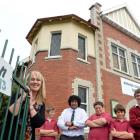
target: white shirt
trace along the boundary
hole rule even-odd
[[[71,120],[71,118],[73,110],[72,108],[63,109],[65,110],[61,113],[61,115],[58,119],[58,120],[57,124],[60,129],[62,130],[62,134],[66,135],[67,136],[75,136],[84,135],[84,132],[85,122],[88,118],[87,114],[84,109],[78,107],[78,108],[75,109],[74,121],[73,122],[74,126],[80,127],[78,128],[80,129],[68,130],[68,126],[67,126],[64,124],[68,121],[69,123]]]

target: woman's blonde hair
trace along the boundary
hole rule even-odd
[[[38,71],[33,71],[29,72],[26,78],[28,87],[29,85],[32,74],[36,74],[37,78],[41,81],[41,86],[37,94],[36,99],[36,103],[39,104],[44,102],[46,98],[46,94],[45,81],[43,75]]]

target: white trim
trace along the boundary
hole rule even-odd
[[[79,78],[75,78],[73,81],[72,85],[73,93],[74,95],[78,95],[78,86],[88,87],[87,88],[89,89],[88,100],[89,98],[88,104],[89,102],[88,107],[88,112],[89,114],[87,115],[90,115],[94,113],[93,104],[95,101],[95,99],[93,95],[94,93],[93,83],[90,81],[84,80]]]
[[[132,81],[132,79],[135,80],[139,80],[140,78],[140,77],[136,77],[134,74],[133,70],[132,61],[131,54],[133,54],[139,57],[140,57],[140,52],[139,54],[138,50],[135,50],[131,48],[129,48],[126,46],[122,44],[118,41],[115,40],[111,38],[106,39],[108,40],[108,44],[107,45],[109,48],[109,52],[110,56],[109,54],[110,65],[109,63],[112,72],[115,72],[116,74],[120,73],[119,74],[127,75],[127,79],[129,75],[129,78],[130,76]],[[113,43],[126,50],[126,58],[127,62],[125,63],[127,63],[127,67],[128,73],[122,71],[116,68],[115,69],[113,65],[112,52],[111,47],[111,43]]]
[[[124,8],[125,8],[127,12],[130,16],[134,22],[135,24],[138,28],[140,31],[140,26],[137,21],[133,14],[132,13],[130,9],[126,3],[124,3],[124,4],[113,7],[107,10],[104,10],[101,15],[105,15],[118,10]]]
[[[52,59],[58,59],[63,57],[60,55],[56,55],[58,56],[52,56],[44,57],[45,60]]]
[[[86,89],[86,102],[84,103],[83,104],[81,100],[81,104],[85,105],[87,110],[87,114],[89,114],[88,103],[89,105],[89,87],[81,85],[78,85],[78,88],[81,88]],[[79,95],[79,92],[78,93]]]
[[[60,33],[61,35],[60,50],[61,50],[61,46],[62,38],[62,31],[60,30],[56,31],[52,31],[50,32],[49,43],[50,41],[48,52],[48,58],[57,56],[58,55],[52,56],[50,55],[51,49],[51,44],[52,42],[51,41],[53,32],[54,33]]]
[[[85,55],[85,59],[83,59],[79,57],[77,57],[81,60],[84,60],[84,62],[87,62],[88,56],[88,48],[87,37],[80,33],[78,33],[78,45],[79,45],[79,37],[86,39],[85,40],[85,53],[84,51]],[[78,51],[79,53],[79,48]],[[78,47],[79,47],[79,46],[78,46]]]
[[[140,60],[140,56],[137,55],[131,52],[131,63],[133,71],[133,76],[139,79],[140,79],[140,73],[138,65],[140,65],[138,62],[138,57]],[[136,64],[136,68],[138,73],[138,76],[134,75],[134,72],[133,63]],[[136,62],[132,61],[132,54],[135,58]]]
[[[120,45],[122,44],[115,43],[111,41],[110,43],[110,47],[109,45],[111,52],[110,51],[111,55],[112,59],[111,57],[112,61],[112,63],[113,69],[114,69],[123,73],[129,74],[128,64],[127,55],[127,49],[124,48]],[[113,56],[112,52],[113,54],[112,49],[112,42],[115,46],[116,48],[117,46],[117,54],[115,53],[118,57],[119,67],[119,69],[115,68],[113,65]],[[123,50],[125,55],[123,58],[125,59],[126,65],[126,69],[127,71],[126,72],[121,70],[121,64],[120,60],[121,56],[119,54],[119,49]]]
[[[85,63],[90,64],[92,64],[86,60],[79,58],[76,59],[78,60]]]
[[[120,9],[126,7],[128,5],[125,3],[120,5],[119,5],[108,9],[103,11],[102,14],[103,15],[107,14]]]
[[[139,36],[135,34],[123,27],[118,24],[112,20],[108,17],[107,16],[103,16],[102,19],[103,20],[108,23],[112,25],[112,26],[116,28],[125,34],[138,41],[139,43],[140,41],[140,36]]]

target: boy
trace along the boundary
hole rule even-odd
[[[53,117],[54,117],[55,111],[53,107],[47,107],[46,110],[46,117],[47,115],[45,123],[43,124],[39,131],[40,135],[40,139],[38,140],[55,140],[58,135],[58,131],[57,122]]]
[[[132,107],[129,111],[130,123],[134,130],[135,130],[135,135],[134,133],[135,140],[140,140],[140,88],[138,88],[134,93],[134,98],[136,99],[137,103],[137,104]]]
[[[88,140],[108,140],[109,138],[109,126],[110,122],[112,119],[110,115],[111,114],[106,113],[104,110],[104,106],[103,102],[99,101],[98,101],[94,103],[95,114],[91,115],[86,122],[86,125],[90,127],[90,130],[88,136]]]
[[[111,132],[112,140],[125,140],[123,139],[128,140],[132,140],[134,139],[134,135],[133,137],[134,131],[132,127],[131,127],[129,123],[125,118],[125,109],[121,104],[117,104],[114,109],[114,111],[116,115],[116,119],[114,119],[111,123]]]

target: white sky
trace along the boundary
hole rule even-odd
[[[20,56],[20,60],[26,58],[30,53],[30,45],[26,40],[25,38],[27,34],[33,25],[37,18],[41,18],[53,16],[57,16],[69,14],[75,14],[84,19],[87,20],[90,18],[90,13],[89,8],[96,2],[100,3],[102,6],[102,10],[106,10],[119,5],[126,3],[130,11],[140,26],[140,1],[138,0],[0,0],[0,30],[1,28],[0,37],[0,57],[1,55],[5,40],[8,39],[9,41],[7,48],[8,48],[5,58],[8,61],[11,49],[15,47],[15,52],[12,66],[13,65],[15,64],[16,59],[18,55]]]

